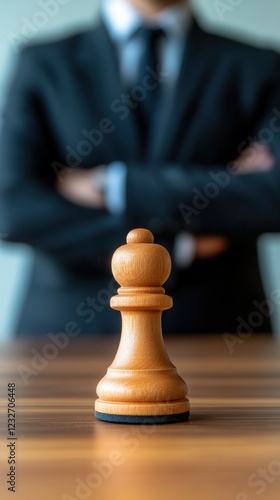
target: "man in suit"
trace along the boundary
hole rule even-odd
[[[110,258],[115,248],[124,243],[126,233],[133,227],[145,227],[152,230],[157,241],[168,248],[173,258],[173,271],[166,288],[174,298],[174,308],[164,314],[164,329],[168,332],[248,332],[248,318],[258,306],[262,319],[254,322],[254,331],[269,331],[270,325],[258,264],[256,241],[260,233],[280,231],[280,191],[280,59],[276,53],[251,47],[205,32],[193,18],[188,3],[169,0],[103,0],[100,24],[94,28],[62,40],[28,47],[22,52],[6,106],[1,144],[0,213],[0,232],[7,234],[6,240],[30,244],[36,252],[30,284],[18,328],[18,335],[55,333],[62,331],[77,333],[107,333],[119,330],[119,314],[109,309],[109,298],[117,287],[111,279]]]

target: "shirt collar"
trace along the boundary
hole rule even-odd
[[[142,25],[150,24],[153,28],[162,28],[165,32],[174,36],[183,36],[185,35],[189,25],[191,17],[190,9],[188,3],[184,0],[176,5],[163,10],[153,18],[152,23],[147,23],[147,19],[142,17],[136,8],[127,0],[105,0],[102,7],[102,17],[111,36],[115,41],[119,42],[128,40],[138,29]]]

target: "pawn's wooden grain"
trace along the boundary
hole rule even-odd
[[[161,246],[153,243],[154,239],[150,231],[143,229],[135,229],[127,235],[127,244],[119,248],[115,253],[112,260],[112,268],[114,276],[121,286],[117,295],[111,298],[111,308],[121,311],[122,319],[122,331],[120,344],[115,358],[104,377],[97,386],[97,393],[99,397],[95,404],[96,416],[101,419],[110,421],[136,423],[159,422],[165,423],[187,419],[189,412],[189,402],[186,398],[187,392],[187,386],[170,360],[165,348],[162,336],[161,323],[161,315],[163,311],[172,307],[172,298],[165,295],[165,291],[162,286],[169,276],[171,268],[171,261],[168,252]]]

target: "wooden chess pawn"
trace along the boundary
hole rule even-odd
[[[171,308],[173,303],[171,297],[165,295],[165,291],[162,286],[169,276],[171,268],[170,256],[165,248],[159,245],[153,244],[154,240],[152,233],[144,229],[136,229],[127,234],[127,244],[117,249],[112,258],[112,270],[115,278],[121,286],[118,290],[118,295],[111,298],[111,307],[120,311],[122,316],[122,333],[119,347],[115,358],[104,377],[97,386],[97,393],[99,397],[95,404],[95,414],[98,419],[118,423],[166,423],[183,421],[189,417],[189,402],[186,398],[187,392],[187,386],[170,360],[164,345],[161,328],[161,317],[162,311]]]

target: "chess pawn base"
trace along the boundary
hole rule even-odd
[[[162,424],[177,423],[185,421],[189,418],[190,413],[189,411],[182,413],[168,415],[144,416],[139,416],[117,415],[113,413],[103,413],[95,411],[96,418],[102,421],[114,423],[127,424]]]
[[[118,249],[113,256],[112,266],[114,276],[121,285],[117,295],[111,298],[111,308],[121,311],[122,319],[122,331],[120,344],[115,358],[104,377],[97,386],[97,393],[99,397],[95,404],[95,414],[98,419],[111,422],[124,423],[164,423],[179,422],[187,419],[189,415],[189,402],[187,398],[187,386],[170,360],[164,345],[161,328],[161,315],[163,311],[172,307],[172,298],[165,295],[165,291],[161,286],[169,276],[171,266],[169,253],[162,247],[153,243],[153,235],[147,230],[138,229],[131,232],[126,239],[128,244]]]
[[[112,365],[108,368],[107,373],[97,386],[98,399],[95,405],[96,417],[105,421],[123,423],[166,423],[179,422],[185,420],[189,417],[189,402],[185,397],[187,393],[187,388],[185,383],[178,374],[176,369],[169,359],[164,346],[160,326],[161,311],[123,311],[122,296],[112,298],[112,307],[117,308],[122,307],[122,315],[123,325],[121,341],[116,357]],[[138,297],[138,304],[142,298],[144,303],[148,299],[143,295]],[[170,299],[168,296],[162,295],[162,299]]]

